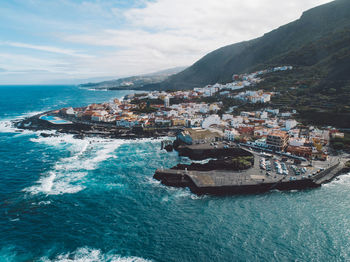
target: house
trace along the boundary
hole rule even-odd
[[[231,141],[233,141],[236,139],[234,138],[240,135],[238,131],[234,129],[226,129],[224,132],[224,139]]]
[[[171,126],[172,122],[170,119],[156,118],[155,121],[155,125],[161,127],[169,127]]]
[[[116,121],[116,126],[119,127],[127,128],[131,128],[137,125],[139,125],[139,123],[137,119],[127,118],[117,118]]]
[[[104,122],[104,116],[101,115],[97,113],[93,113],[91,116],[91,121],[100,122]]]
[[[344,136],[344,133],[338,132],[332,132],[331,135],[332,138],[344,138],[345,134]]]
[[[269,133],[267,137],[266,143],[268,146],[270,148],[274,150],[282,151],[286,148],[288,144],[289,136],[287,132],[281,131],[273,131]]]
[[[238,132],[243,135],[248,136],[252,136],[254,133],[254,127],[248,126],[242,126],[238,128],[237,127]]]
[[[194,117],[186,119],[186,126],[189,127],[200,127],[203,121],[203,118],[199,117]]]
[[[84,120],[91,121],[92,115],[96,112],[90,111],[85,111],[84,113],[83,111],[82,118]]]
[[[75,110],[71,107],[67,108],[64,108],[60,110],[60,113],[64,115],[74,116],[75,114]]]
[[[297,147],[302,146],[306,143],[306,139],[304,138],[293,138],[295,137],[289,139],[289,145],[292,146]]]
[[[202,123],[202,128],[208,128],[212,125],[221,125],[221,120],[219,116],[220,115],[214,114],[211,115],[204,119],[204,121]]]
[[[235,128],[239,127],[243,122],[243,117],[239,116],[237,116],[233,118],[231,122],[231,126]]]
[[[216,112],[220,110],[220,106],[219,108],[218,104],[214,103],[209,106],[209,111],[211,111]]]
[[[179,118],[174,118],[170,121],[172,122],[172,126],[184,126],[185,128],[187,121],[185,119]]]
[[[233,115],[229,114],[224,114],[223,113],[222,118],[223,121],[232,120],[234,119]]]
[[[187,128],[183,131],[178,133],[177,138],[180,141],[188,145],[199,144],[209,143],[219,141],[223,139],[223,135],[218,132],[211,131],[206,129],[198,128]]]
[[[167,117],[177,117],[178,115],[178,111],[177,110],[173,110],[173,109],[169,111],[165,111],[167,112],[165,113]]]
[[[169,96],[165,96],[164,99],[164,107],[167,108],[170,106],[170,100]]]
[[[289,119],[285,121],[285,129],[288,131],[292,129],[297,126],[298,122],[296,120],[292,119]]]
[[[293,155],[308,158],[308,159],[311,158],[312,154],[312,149],[311,147],[301,146],[288,146],[286,150],[286,152],[288,152],[292,154]]]
[[[254,131],[254,136],[257,137],[266,137],[270,131],[269,129],[265,128],[255,128]]]
[[[268,117],[268,113],[265,111],[261,112],[260,113],[260,119],[267,119]]]

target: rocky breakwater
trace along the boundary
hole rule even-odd
[[[345,157],[336,157],[331,161],[324,163],[327,168],[318,169],[317,173],[308,174],[307,176],[296,176],[292,174],[286,175],[268,173],[260,168],[259,163],[260,155],[253,152],[223,143],[217,143],[213,144],[207,144],[187,146],[176,146],[179,154],[195,160],[213,158],[205,163],[193,163],[189,165],[180,164],[170,169],[157,169],[153,177],[160,181],[165,185],[175,187],[188,187],[194,193],[198,195],[207,194],[218,195],[249,194],[264,193],[274,189],[281,190],[300,190],[320,187],[323,184],[329,182],[338,176],[349,170],[350,166]]]
[[[192,145],[178,145],[176,141],[174,141],[174,147],[178,152],[180,156],[185,156],[193,160],[209,160],[204,163],[192,163],[189,165],[183,164],[179,164],[167,170],[159,169],[154,173],[154,178],[162,182],[164,185],[176,187],[187,187],[194,189],[196,186],[188,173],[194,171],[206,172],[217,171],[217,170],[229,172],[246,170],[252,168],[254,165],[254,155],[248,151],[235,146],[229,146],[223,143]]]
[[[234,145],[230,145],[225,143],[219,142],[218,143],[190,145],[185,145],[181,144],[179,145],[177,141],[175,141],[173,146],[176,151],[178,151],[179,155],[190,158],[192,160],[203,160],[213,158],[218,159],[222,159],[226,157],[243,157],[247,156],[253,157],[253,154],[246,150],[242,148],[238,147]]]

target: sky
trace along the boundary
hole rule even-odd
[[[259,37],[268,32],[282,25],[298,19],[305,10],[331,1],[328,0],[207,0],[37,0],[0,0],[0,84],[73,84],[155,72],[165,69],[181,66],[189,66],[209,52],[226,45]]]

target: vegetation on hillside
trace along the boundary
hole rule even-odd
[[[273,98],[271,105],[283,109],[297,109],[300,114],[301,120],[311,123],[323,125],[332,125],[340,127],[350,127],[350,0],[336,0],[330,3],[311,9],[303,13],[302,17],[298,20],[283,26],[259,38],[249,41],[223,47],[210,53],[185,70],[172,76],[162,83],[146,86],[149,90],[160,89],[189,89],[195,87],[202,87],[208,84],[223,83],[231,82],[233,74],[247,73],[276,66],[291,65],[296,69],[291,71],[274,73],[264,76],[265,80],[257,88],[281,93]],[[237,102],[222,98],[226,110]],[[244,105],[243,109],[258,108],[262,105]]]

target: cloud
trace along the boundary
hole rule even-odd
[[[63,40],[71,42],[101,47],[101,49],[108,47],[115,48],[115,51],[106,53],[99,56],[93,61],[87,61],[86,65],[106,70],[107,75],[117,71],[121,74],[143,73],[168,67],[190,65],[207,53],[222,46],[258,37],[269,31],[299,18],[303,11],[317,5],[329,2],[329,0],[298,0],[290,1],[268,0],[259,1],[253,0],[222,0],[218,1],[204,0],[159,0],[146,3],[143,8],[132,8],[127,10],[113,9],[114,14],[118,16],[122,15],[126,21],[123,29],[106,29],[86,34],[66,35]]]
[[[61,48],[51,46],[37,45],[30,44],[17,42],[0,42],[1,45],[5,45],[13,47],[24,48],[36,50],[41,51],[54,53],[66,55],[75,57],[88,58],[93,58],[93,56],[91,55],[83,54],[79,53],[76,51],[71,49]]]
[[[37,18],[47,17],[46,11],[61,8],[53,17],[52,21],[48,20],[46,24],[50,29],[44,33],[34,32],[35,36],[39,35],[38,43],[41,36],[45,41],[49,38],[54,43],[47,45],[35,45],[31,41],[13,40],[5,43],[15,48],[29,49],[44,52],[40,57],[26,56],[23,63],[16,62],[13,55],[10,65],[12,69],[28,70],[45,69],[51,72],[77,78],[115,75],[122,76],[147,73],[173,67],[190,65],[207,53],[225,45],[247,40],[258,37],[282,25],[297,19],[305,10],[330,1],[326,0],[292,0],[288,1],[272,0],[222,0],[218,1],[208,0],[154,0],[150,1],[142,0],[126,1],[124,6],[115,6],[116,1],[101,0],[77,2],[70,0],[60,0],[58,4],[54,2],[40,1],[41,10],[46,10]],[[0,53],[0,66],[8,69],[7,65],[3,62]]]
[[[0,68],[6,68],[6,72],[10,74],[10,73],[15,72],[20,72],[27,71],[25,72],[36,71],[48,71],[53,73],[58,72],[64,72],[68,70],[69,63],[64,61],[65,60],[48,58],[47,59],[35,57],[29,55],[25,55],[9,53],[0,53]]]

